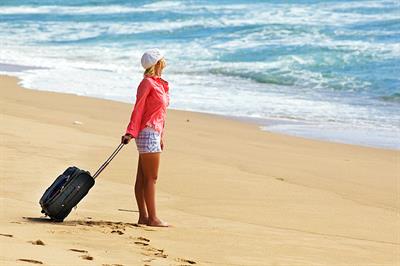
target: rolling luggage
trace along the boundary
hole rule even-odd
[[[39,202],[43,211],[40,211],[53,220],[58,222],[62,222],[76,205],[84,198],[95,183],[95,180],[122,148],[125,145],[121,143],[117,148],[110,156],[100,167],[93,176],[87,171],[78,168],[74,166],[73,167],[69,167],[59,176],[56,179],[50,187],[44,193]]]

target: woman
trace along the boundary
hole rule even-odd
[[[158,218],[156,212],[156,184],[158,173],[161,152],[164,147],[163,137],[166,113],[166,109],[169,104],[168,82],[161,78],[162,72],[166,65],[166,62],[162,53],[157,49],[153,49],[144,53],[141,59],[141,64],[145,70],[143,79],[137,88],[136,102],[125,134],[122,138],[121,142],[127,145],[132,138],[136,138],[135,139],[139,155],[135,186],[135,195],[139,211],[139,217],[138,224],[145,224],[151,226],[158,226],[165,227],[169,225]]]

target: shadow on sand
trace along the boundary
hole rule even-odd
[[[108,221],[100,220],[96,221],[92,220],[71,220],[60,222],[55,221],[45,217],[21,217],[26,221],[27,221],[31,223],[44,223],[60,225],[67,226],[89,226],[106,227],[114,229],[121,229],[138,227],[142,227],[142,226],[136,223],[129,223],[117,221]]]

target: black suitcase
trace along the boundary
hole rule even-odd
[[[50,187],[44,193],[39,202],[43,211],[40,211],[53,220],[58,222],[62,222],[76,205],[84,198],[95,183],[96,178],[106,167],[122,148],[125,145],[121,143],[111,155],[96,172],[92,177],[89,172],[73,166],[68,168],[59,176],[56,179]]]

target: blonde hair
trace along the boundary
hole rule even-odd
[[[144,75],[151,76],[155,76],[156,74],[156,65],[159,64],[160,64],[161,71],[166,65],[166,62],[164,58],[163,58],[161,59],[154,65],[148,68],[144,71]]]

